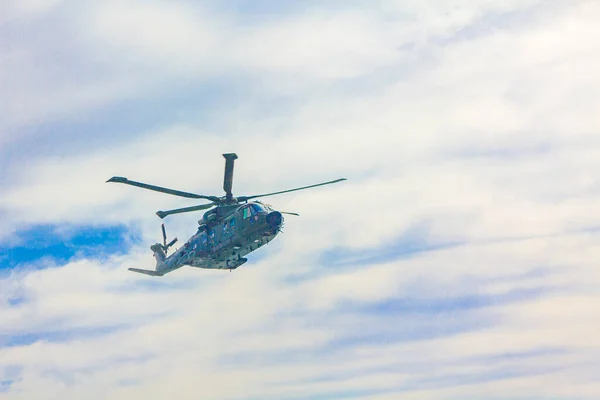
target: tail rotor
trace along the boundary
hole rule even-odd
[[[164,222],[161,226],[163,238],[163,243],[161,246],[166,255],[168,251],[168,249],[176,243],[178,239],[176,238],[174,238],[171,242],[167,243],[167,239],[165,227]]]

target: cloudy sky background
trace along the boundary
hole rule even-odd
[[[252,1],[139,1],[0,0],[0,317],[0,399],[462,399],[600,399],[600,206],[600,114],[600,3],[592,0]],[[113,175],[199,193],[221,194],[225,152],[237,152],[233,192],[240,195],[261,193],[345,177],[345,183],[266,199],[280,210],[299,212],[301,217],[287,217],[284,233],[268,246],[250,255],[248,263],[232,273],[185,268],[158,279],[130,273],[127,267],[152,268],[155,263],[148,246],[161,239],[157,210],[198,204],[190,200],[104,182]],[[193,234],[201,212],[166,218],[167,233],[182,240]]]

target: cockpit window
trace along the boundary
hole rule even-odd
[[[243,218],[246,219],[258,213],[265,212],[266,212],[266,210],[264,206],[260,204],[250,204],[243,209]]]

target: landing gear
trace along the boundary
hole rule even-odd
[[[236,260],[227,260],[225,266],[227,267],[224,269],[229,269],[230,271],[237,268],[246,262],[247,262],[247,258],[240,258]]]

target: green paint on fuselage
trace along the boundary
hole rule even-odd
[[[246,261],[245,256],[268,243],[276,237],[283,223],[283,216],[279,224],[268,224],[266,215],[275,211],[258,202],[250,202],[243,205],[238,205],[225,210],[217,209],[207,212],[203,218],[197,232],[182,246],[174,253],[165,259],[156,269],[161,275],[184,266],[189,266],[210,269],[235,269]],[[213,222],[205,223],[207,214],[211,212],[221,214]]]

